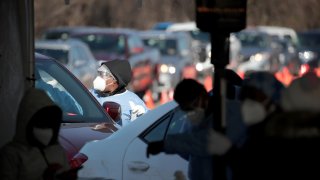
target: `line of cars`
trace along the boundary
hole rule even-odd
[[[130,62],[132,68],[133,76],[131,83],[129,84],[129,88],[142,97],[148,89],[152,88],[157,85],[154,81],[156,74],[156,65],[160,58],[160,54],[158,50],[145,47],[137,32],[131,29],[117,28],[82,27],[59,27],[57,28],[48,29],[43,35],[43,39],[68,39],[70,38],[77,39],[87,44],[95,58],[98,62],[114,60],[126,60]]]
[[[171,32],[152,30],[154,31],[149,30],[147,31],[143,31],[139,34],[145,45],[145,46],[158,49],[161,55],[161,58],[158,62],[157,72],[157,76],[158,88],[153,90],[153,93],[156,98],[154,99],[159,99],[161,95],[161,92],[170,92],[177,84],[181,79],[186,78],[196,78],[197,74],[194,66],[194,62],[192,56],[191,43],[191,39],[189,35],[183,32]]]
[[[84,27],[57,27],[46,30],[43,35],[41,44],[53,40],[60,40],[64,41],[68,39],[76,39],[81,41],[86,44],[91,51],[99,65],[102,61],[119,60],[128,60],[132,66],[133,78],[128,87],[142,98],[148,90],[151,90],[153,100],[158,101],[163,90],[164,89],[174,88],[175,84],[184,77],[197,78],[198,74],[203,68],[196,66],[199,57],[195,56],[195,49],[194,44],[201,41],[195,39],[195,37],[204,37],[195,30],[190,32],[177,30],[167,31],[140,31],[132,29],[118,28],[105,28],[88,26]],[[152,44],[152,42],[160,38],[171,38],[170,43]],[[164,48],[167,48],[169,51],[165,53]],[[147,38],[153,38],[153,40],[147,40]],[[209,41],[208,36],[205,37]]]

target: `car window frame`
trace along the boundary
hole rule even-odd
[[[175,115],[178,111],[182,111],[181,110],[178,105],[177,107],[176,107],[165,114],[161,116],[160,120],[158,120],[142,132],[138,137],[139,138],[144,142],[147,144],[155,141],[148,141],[145,137],[157,128],[162,123],[167,120],[169,121],[166,127],[164,134],[164,136],[159,140],[164,140],[168,135],[168,131]],[[168,119],[169,117],[169,120]]]
[[[75,82],[77,84],[80,86],[83,86],[82,90],[85,91],[87,91],[86,95],[91,99],[93,104],[100,113],[102,115],[104,115],[99,118],[98,117],[99,121],[85,122],[84,122],[80,120],[78,121],[73,121],[67,118],[68,119],[64,119],[63,123],[111,123],[115,124],[115,122],[113,120],[105,111],[95,98],[86,88],[67,68],[62,64],[58,61],[54,59],[50,58],[46,59],[41,58],[37,58],[36,63],[40,63],[42,64],[46,62],[44,61],[54,61],[49,63],[51,63],[55,64],[64,71],[72,77],[69,78],[72,78]],[[37,69],[38,67],[34,68]],[[68,88],[66,89],[67,90],[68,90]],[[81,103],[80,104],[81,106]]]

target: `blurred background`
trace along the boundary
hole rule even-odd
[[[194,0],[69,0],[70,5],[66,5],[64,0],[49,1],[39,0],[35,0],[35,34],[38,38],[44,30],[50,27],[61,26],[74,26],[82,25],[116,27],[128,27],[140,29],[149,29],[157,22],[166,21],[179,22],[195,20],[195,5]],[[273,25],[290,27],[298,31],[320,27],[320,10],[320,1],[316,0],[280,0],[248,0],[247,25]]]
[[[201,32],[195,25],[195,0],[64,0],[51,1],[35,0],[35,27],[36,51],[52,57],[65,64],[67,68],[75,74],[88,89],[92,88],[92,80],[95,75],[95,69],[102,61],[119,60],[128,60],[132,66],[133,78],[129,88],[146,101],[151,100],[147,107],[151,109],[172,99],[173,90],[176,84],[183,78],[191,78],[196,79],[203,83],[208,91],[212,89],[212,76],[214,69],[211,63],[211,45],[209,33]],[[320,20],[320,0],[306,0],[302,1],[296,0],[247,0],[247,26],[243,31],[231,33],[230,38],[229,68],[235,71],[243,78],[250,72],[258,70],[264,70],[272,72],[282,82],[287,85],[295,78],[300,76],[311,68],[317,70],[320,77]],[[86,56],[82,55],[88,50],[66,51],[65,47],[71,48],[75,43],[56,41],[69,39],[68,38],[82,41],[90,51]],[[88,59],[95,59],[97,63],[89,62]]]

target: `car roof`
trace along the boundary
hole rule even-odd
[[[173,22],[167,21],[165,22],[159,22],[155,24],[154,25],[152,28],[152,29],[157,30],[165,30],[174,23],[171,23]]]
[[[189,21],[191,22],[184,22],[178,23],[174,23],[167,28],[166,31],[191,31],[200,30],[197,27],[195,22],[193,21]]]
[[[265,32],[271,35],[275,35],[279,37],[280,38],[284,38],[286,36],[290,36],[293,42],[297,43],[297,34],[295,30],[291,28],[278,26],[258,26],[255,28],[259,31]]]
[[[154,30],[150,31],[141,31],[139,34],[139,35],[142,39],[147,38],[156,37],[164,39],[178,39],[182,37],[183,38],[187,38],[185,39],[191,40],[191,36],[186,32],[172,32],[157,30]]]
[[[108,33],[123,34],[125,35],[137,33],[137,31],[133,29],[125,28],[114,28],[96,27],[86,27],[84,28],[80,28],[76,29],[70,34],[71,36],[74,35],[84,34],[99,33]]]
[[[49,48],[56,49],[69,49],[73,46],[87,46],[86,44],[79,40],[75,39],[69,39],[65,40],[36,40],[35,43],[35,47]]]
[[[157,30],[149,30],[147,31],[142,31],[139,33],[140,37],[144,38],[148,37],[152,37],[167,38],[179,38],[181,36],[185,36],[190,37],[188,36],[190,35],[185,32],[172,32]]]
[[[67,39],[73,36],[83,35],[88,34],[101,34],[105,33],[109,34],[110,33],[126,35],[131,35],[138,32],[136,30],[129,28],[109,28],[105,27],[89,26],[82,26],[66,27],[60,26],[62,27],[52,28],[49,29],[44,33],[43,38],[46,39],[48,38],[46,37],[56,33],[62,35],[58,35],[59,37],[60,38],[55,37],[52,39]],[[66,34],[64,38],[62,34]],[[49,38],[47,39],[51,39],[53,38]]]

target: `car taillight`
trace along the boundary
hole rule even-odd
[[[72,169],[75,169],[81,167],[83,163],[87,161],[88,159],[88,158],[85,154],[79,153],[77,154],[71,159],[70,164]]]

